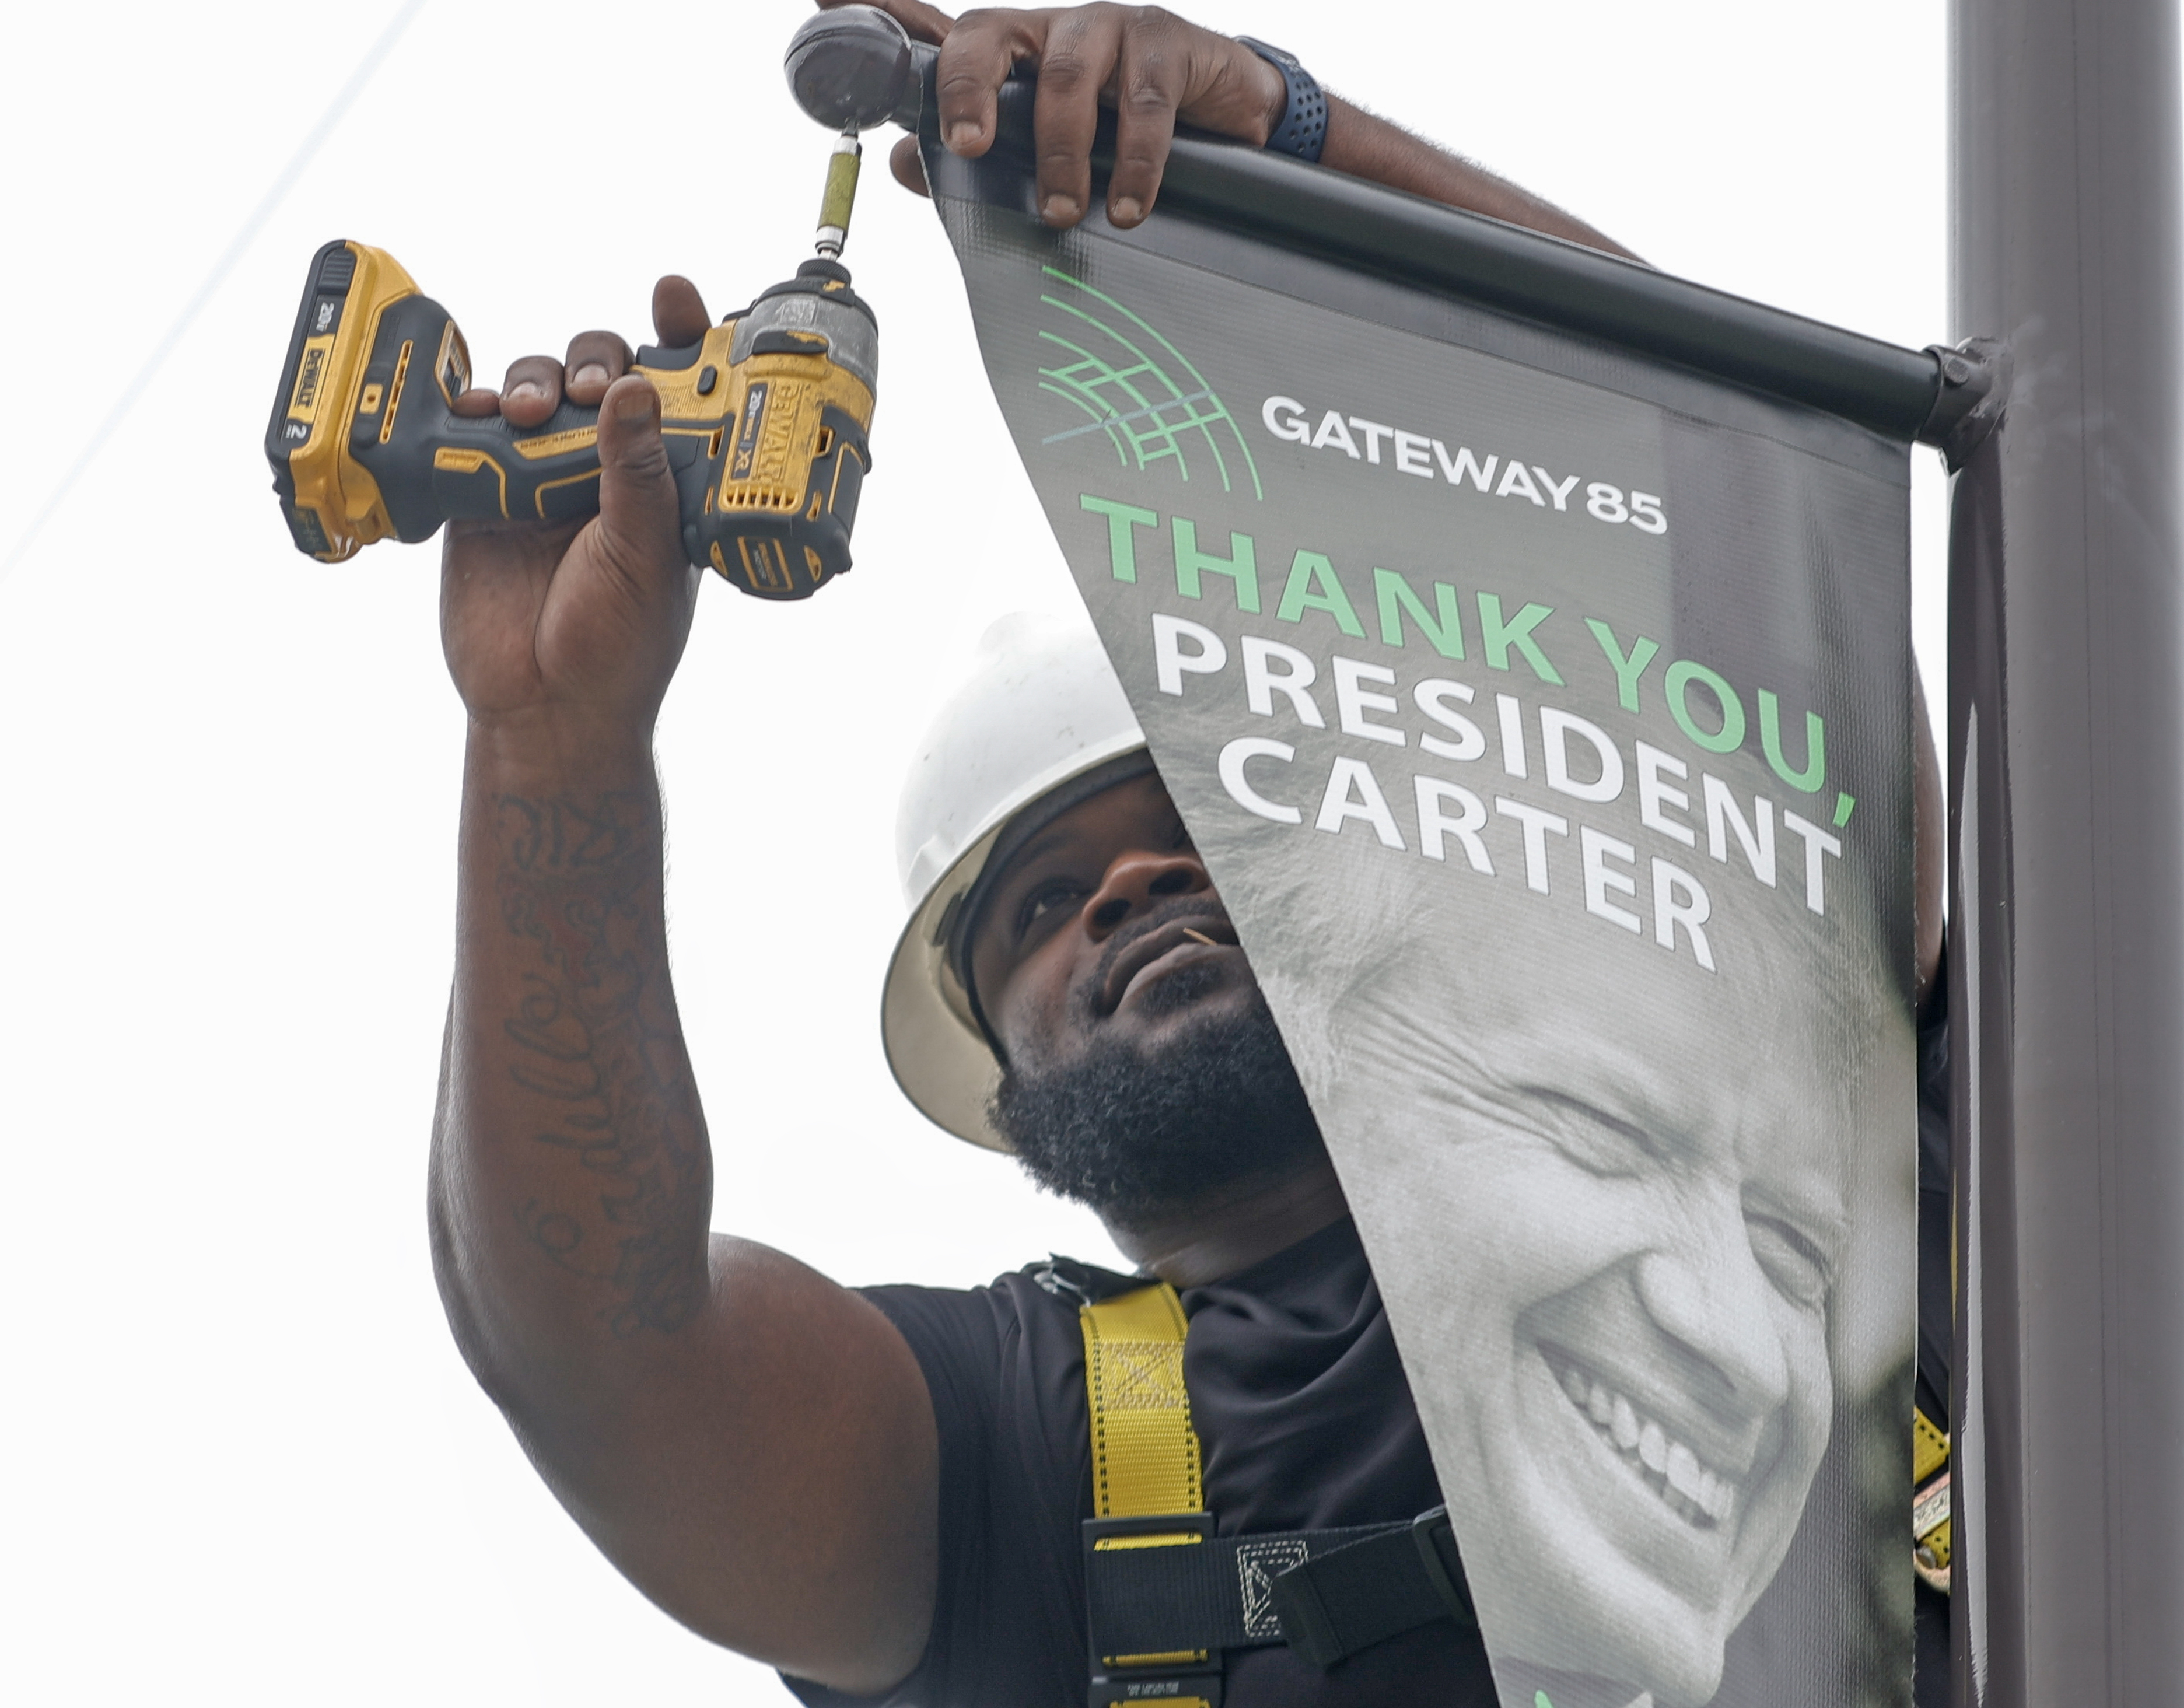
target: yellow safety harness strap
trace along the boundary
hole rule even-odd
[[[1203,1505],[1201,1449],[1192,1422],[1182,1362],[1188,1322],[1175,1292],[1158,1283],[1081,1307],[1095,1511],[1084,1527],[1092,1708],[1127,1702],[1140,1708],[1222,1708],[1222,1650],[1284,1642],[1308,1663],[1329,1669],[1351,1654],[1424,1623],[1447,1618],[1477,1623],[1445,1507],[1409,1521],[1334,1529],[1219,1536]]]
[[[1201,1460],[1184,1377],[1183,1356],[1188,1322],[1175,1290],[1163,1282],[1081,1307],[1080,1316],[1085,1353],[1095,1516],[1103,1518],[1202,1511]]]
[[[1088,1527],[1088,1554],[1201,1545],[1212,1532],[1204,1513],[1200,1444],[1191,1419],[1182,1361],[1189,1321],[1173,1287],[1162,1282],[1081,1306],[1095,1519]],[[1142,1708],[1220,1708],[1219,1662],[1205,1650],[1141,1655],[1101,1655],[1094,1633],[1090,1704],[1130,1701]],[[1103,1521],[1157,1519],[1176,1518],[1173,1526],[1154,1523],[1106,1524]]]
[[[1950,1591],[1953,1518],[1949,1467],[1949,1439],[1947,1433],[1914,1405],[1914,1419],[1913,1508],[1914,1566],[1919,1578],[1945,1594]]]

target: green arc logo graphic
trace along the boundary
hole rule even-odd
[[[1115,299],[1065,272],[1047,265],[1042,274],[1057,288],[1041,296],[1041,304],[1069,317],[1063,333],[1041,328],[1039,338],[1065,354],[1056,366],[1039,368],[1039,389],[1062,398],[1089,418],[1084,423],[1045,436],[1041,443],[1053,444],[1097,431],[1106,433],[1123,466],[1145,470],[1169,462],[1182,481],[1191,478],[1185,437],[1195,435],[1227,492],[1236,490],[1230,462],[1239,461],[1256,498],[1264,498],[1255,463],[1234,419],[1197,368],[1156,328]],[[1162,361],[1163,354],[1184,376],[1180,381]]]

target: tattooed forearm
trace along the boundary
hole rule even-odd
[[[506,1065],[539,1144],[560,1154],[566,1162],[513,1205],[517,1224],[529,1241],[559,1266],[602,1283],[606,1323],[617,1336],[682,1328],[706,1296],[705,1238],[711,1200],[709,1146],[669,983],[662,911],[660,828],[656,806],[649,796],[619,793],[580,800],[501,795],[493,802],[499,856],[495,882],[500,921],[526,948],[516,997],[500,1028],[515,1049]]]

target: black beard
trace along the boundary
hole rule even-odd
[[[1206,1204],[1246,1185],[1284,1178],[1325,1154],[1322,1137],[1264,997],[1255,990],[1247,1009],[1184,1029],[1168,1046],[1150,1056],[1113,1038],[1101,1038],[1067,1065],[1016,1065],[1006,1068],[989,1112],[1036,1185],[1091,1208],[1106,1220],[1126,1228]],[[1178,1010],[1214,987],[1218,975],[1185,968],[1165,978],[1147,994],[1156,1010]]]

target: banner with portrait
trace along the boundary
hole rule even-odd
[[[1033,217],[1027,165],[952,164],[928,154],[994,390],[1063,552],[1290,1047],[1369,1251],[1440,1473],[1502,1700],[1510,1708],[1622,1708],[1641,1701],[1783,1708],[1908,1703],[1914,1132],[1908,445],[1864,425],[1193,215],[1180,193],[1139,231],[1048,231]]]

